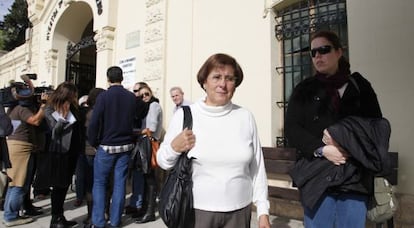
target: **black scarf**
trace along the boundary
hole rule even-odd
[[[138,118],[141,119],[145,118],[148,115],[149,107],[153,101],[154,102],[160,103],[160,100],[157,98],[153,96],[152,96],[148,102],[145,102],[141,99],[143,98],[137,98],[141,101],[138,101],[140,105],[138,106],[140,107],[139,109],[140,111],[138,115]]]
[[[340,88],[346,83],[348,82],[350,73],[349,68],[347,68],[339,66],[338,70],[335,74],[328,77],[328,75],[317,72],[315,76],[320,82],[324,84],[328,95],[329,96],[331,97],[331,102],[335,112],[338,112],[339,108],[339,104],[340,98],[338,90]]]

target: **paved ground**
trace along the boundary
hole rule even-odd
[[[75,193],[69,193],[65,205],[65,217],[69,220],[76,220],[79,224],[73,228],[79,228],[83,227],[82,221],[85,219],[87,210],[86,209],[86,205],[82,205],[81,207],[74,207],[73,205],[75,198]],[[21,228],[48,228],[50,224],[50,199],[46,199],[41,201],[33,203],[37,206],[42,206],[45,213],[35,218],[35,222],[25,225],[15,226]],[[123,222],[123,227],[127,227],[154,228],[166,228],[162,221],[158,216],[156,221],[143,224],[135,224],[133,220],[128,216],[123,216],[122,220]],[[271,220],[272,228],[302,228],[304,227],[301,221],[285,219],[271,216]],[[253,212],[252,219],[252,228],[257,228],[257,223],[256,216]],[[3,211],[0,211],[1,220],[3,220]],[[0,227],[4,227],[4,224],[0,223]]]

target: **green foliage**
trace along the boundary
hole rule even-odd
[[[0,29],[0,50],[4,50],[4,33],[2,29]]]
[[[27,28],[31,27],[31,24],[28,18],[28,6],[26,0],[15,0],[13,4],[9,10],[9,14],[5,15],[4,20],[3,29],[3,33],[0,37],[0,46],[2,41],[4,46],[3,49],[9,51],[10,51],[19,46],[25,43],[25,32]]]

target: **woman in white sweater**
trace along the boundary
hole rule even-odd
[[[232,103],[231,99],[235,91],[236,87],[240,85],[243,79],[243,73],[239,65],[233,57],[225,54],[216,54],[209,57],[199,71],[197,77],[199,84],[205,91],[207,95],[190,106],[193,117],[193,130],[182,130],[183,122],[183,109],[177,111],[173,117],[169,126],[163,142],[157,154],[158,165],[164,169],[171,169],[182,152],[189,150],[188,157],[193,157],[193,191],[195,214],[195,228],[211,228],[220,227],[231,228],[250,227],[251,213],[251,202],[256,204],[260,228],[270,228],[268,213],[269,208],[267,179],[262,152],[254,116],[247,110]]]

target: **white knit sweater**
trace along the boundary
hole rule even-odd
[[[224,106],[215,107],[205,105],[204,98],[190,106],[193,118],[193,130],[196,140],[194,147],[187,156],[196,158],[193,162],[193,186],[194,208],[203,210],[219,212],[227,212],[243,208],[252,202],[256,204],[258,216],[268,213],[269,207],[267,178],[265,170],[263,155],[257,131],[255,120],[252,114],[245,109],[231,103]],[[164,139],[157,154],[158,164],[164,169],[171,169],[180,154],[172,149],[171,142],[182,130],[183,122],[183,113],[182,109],[176,112],[171,121]]]

